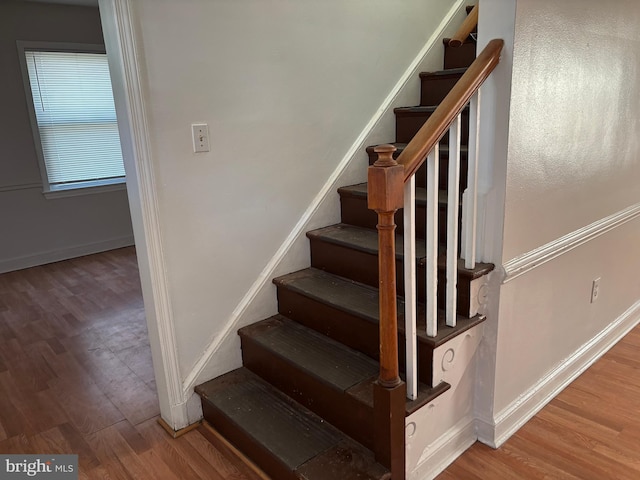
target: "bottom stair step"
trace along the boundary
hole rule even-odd
[[[371,452],[310,411],[286,396],[245,368],[241,368],[196,387],[196,391],[202,398],[204,417],[218,431],[269,475],[278,480],[292,479],[321,480],[327,479],[362,480],[390,479],[389,471],[375,461]]]

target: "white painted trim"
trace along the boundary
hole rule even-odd
[[[575,231],[508,261],[503,264],[504,275],[502,283],[506,283],[557,257],[606,233],[640,216],[640,203],[638,203]]]
[[[125,161],[125,167],[129,167],[127,174],[127,182],[136,182],[139,195],[140,210],[143,226],[136,234],[144,238],[136,238],[138,244],[144,243],[142,250],[146,252],[150,279],[148,285],[152,298],[145,298],[145,306],[153,308],[160,345],[157,346],[161,356],[161,367],[155,370],[164,372],[164,382],[167,388],[169,411],[162,411],[163,419],[176,431],[188,425],[187,398],[183,395],[173,314],[168,289],[168,283],[164,261],[158,205],[149,134],[149,130],[144,101],[144,94],[140,66],[143,62],[138,56],[139,48],[136,41],[131,0],[99,0],[101,15],[109,14],[114,25],[118,51],[109,51],[110,61],[117,62],[123,77],[124,91],[119,93],[124,96],[125,112],[118,111],[120,127],[120,113],[124,114],[131,139],[132,149],[125,154],[132,156],[131,162]],[[131,163],[135,168],[131,172]]]
[[[0,274],[46,264],[97,253],[129,246],[134,245],[134,239],[132,235],[118,237],[98,242],[72,246],[54,250],[3,260],[0,261]]]
[[[186,397],[193,389],[200,375],[212,359],[215,353],[222,344],[230,335],[235,334],[235,325],[252,303],[264,286],[271,281],[276,268],[284,258],[299,237],[305,233],[306,227],[327,197],[334,194],[337,182],[353,159],[365,148],[365,141],[386,113],[393,107],[394,101],[407,84],[418,75],[420,65],[433,48],[441,47],[441,39],[445,30],[460,9],[466,5],[464,0],[456,0],[450,10],[406,70],[347,152],[333,172],[275,254],[270,260],[235,309],[221,331],[210,343],[185,379],[183,385],[183,393]]]
[[[410,480],[426,480],[433,479],[445,469],[471,446],[477,440],[474,418],[465,418],[452,428],[448,430],[430,446],[431,453],[420,461],[420,462],[412,472],[407,472],[407,478]]]
[[[53,199],[105,193],[116,191],[126,190],[126,181],[125,176],[111,179],[80,182],[74,184],[56,185],[50,185],[49,189],[45,189],[43,193],[46,199]]]
[[[566,387],[613,346],[640,322],[640,299],[596,336],[590,340],[494,417],[494,421],[483,419],[477,419],[478,435],[478,440],[494,448],[498,448],[512,435]]]

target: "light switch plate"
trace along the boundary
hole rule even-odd
[[[195,153],[202,152],[206,152],[210,151],[209,135],[208,128],[208,124],[192,124],[192,129],[193,149]]]

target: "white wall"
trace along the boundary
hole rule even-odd
[[[152,163],[156,184],[157,205],[172,314],[175,324],[180,376],[186,378],[211,342],[237,313],[238,306],[283,243],[404,72],[452,7],[446,0],[414,0],[402,2],[337,0],[323,2],[294,0],[216,1],[192,0],[182,2],[141,0],[133,3],[144,79]],[[190,123],[209,123],[212,152],[192,154]],[[218,372],[239,364],[239,347],[233,333],[214,360]],[[275,291],[270,286],[268,302],[247,306],[243,322],[255,321],[275,312]],[[305,247],[298,247],[286,268],[302,268],[309,260]],[[323,220],[325,225],[338,220],[337,194],[332,194],[335,209]],[[364,180],[366,161],[362,151],[359,172],[351,181]],[[386,141],[394,140],[389,121]]]
[[[91,8],[4,1],[0,5],[0,56],[2,67],[0,79],[0,219],[2,223],[0,239],[0,272],[7,271],[131,244],[133,237],[126,192],[122,191],[47,200],[42,193],[41,179],[29,117],[16,44],[16,40],[82,43],[103,43],[98,8]]]
[[[482,370],[487,376],[481,379],[481,438],[489,444],[499,444],[567,382],[629,328],[640,320],[640,280],[637,275],[640,249],[640,143],[637,136],[640,113],[640,29],[640,3],[626,0],[601,1],[593,0],[518,0],[515,15],[515,33],[507,163],[499,168],[506,168],[506,186],[502,262],[506,276],[491,320],[494,333],[485,339],[493,353],[494,371]],[[601,296],[595,304],[590,303],[591,281],[601,276]],[[508,9],[512,0],[490,0]],[[611,219],[624,219],[619,225]]]

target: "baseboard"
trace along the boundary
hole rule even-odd
[[[613,346],[633,328],[640,323],[640,299],[606,328],[575,352],[541,380],[495,416],[495,420],[477,419],[478,440],[494,448],[498,448],[512,435],[566,387]]]
[[[420,459],[420,462],[412,472],[408,472],[407,478],[411,480],[424,480],[433,479],[470,447],[476,441],[477,437],[475,425],[473,418],[466,418],[460,422],[435,441],[431,449],[432,453]]]
[[[201,426],[201,420],[195,423],[187,426],[178,430],[174,430],[162,417],[159,417],[157,421],[158,423],[165,431],[168,434],[174,439],[178,438],[191,431]]]
[[[240,320],[266,286],[270,284],[276,270],[299,239],[303,238],[310,222],[318,215],[327,198],[334,195],[341,177],[355,158],[362,154],[369,139],[379,127],[381,120],[393,110],[400,96],[411,80],[416,78],[425,59],[434,54],[436,48],[442,48],[441,40],[452,24],[453,19],[466,5],[464,0],[456,0],[447,14],[404,73],[351,146],[283,243],[268,263],[232,313],[229,319],[212,340],[183,382],[183,394],[186,398],[193,390],[198,381],[202,380],[216,353],[227,339],[235,334]]]
[[[5,273],[9,272],[69,259],[134,245],[134,239],[133,235],[128,235],[107,240],[80,245],[71,246],[66,248],[48,251],[0,261],[0,273]]]

